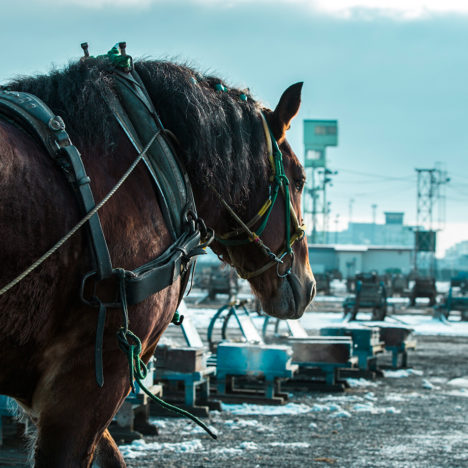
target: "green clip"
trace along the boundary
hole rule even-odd
[[[247,101],[248,98],[247,97],[245,94],[240,94],[239,98],[240,98],[241,101]]]
[[[182,323],[184,319],[184,316],[179,314],[179,313],[176,309],[176,311],[174,314],[172,321],[172,323],[178,326],[180,326]]]
[[[227,91],[226,87],[220,83],[216,83],[218,84],[214,84],[216,85],[214,86],[215,90],[224,92]]]
[[[123,71],[128,71],[132,69],[132,60],[130,56],[121,54],[117,43],[107,52],[107,56],[110,62],[118,68],[125,70]]]

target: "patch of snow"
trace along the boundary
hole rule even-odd
[[[243,403],[245,404],[231,404],[221,403],[223,411],[225,411],[235,415],[265,415],[269,416],[278,415],[291,415],[307,413],[311,411],[311,407],[305,404],[289,403],[282,406],[260,405]]]
[[[422,387],[425,389],[430,390],[434,389],[434,385],[429,381],[430,380],[424,379],[422,383]]]
[[[432,383],[437,384],[444,384],[448,382],[448,379],[446,377],[442,377],[432,376],[431,379]]]
[[[444,392],[445,395],[468,398],[468,389],[464,388],[459,388],[461,389],[452,390],[448,392]]]
[[[459,387],[468,388],[468,377],[463,377],[459,378],[456,378],[451,380],[446,383],[449,385]]]
[[[312,406],[311,411],[316,412],[327,412],[340,411],[343,409],[337,404],[324,405],[318,404],[317,403]]]
[[[383,370],[384,377],[389,378],[404,378],[408,377],[412,375],[422,376],[423,375],[423,371],[418,370],[410,368],[409,369],[387,370]]]
[[[237,455],[241,455],[243,451],[238,448],[234,448],[223,447],[219,448],[211,449],[210,452],[212,454],[223,455],[227,457],[235,456]]]
[[[409,399],[410,398],[419,398],[417,399],[423,398],[427,398],[427,396],[423,394],[416,392],[412,392],[407,395]]]
[[[318,425],[316,423],[312,422],[311,422],[308,427],[310,428],[308,429],[314,429],[312,430],[318,429]]]
[[[245,450],[258,450],[258,447],[256,443],[248,441],[243,441],[239,446],[240,449]]]
[[[373,404],[368,403],[366,404],[355,404],[352,409],[357,412],[369,412],[373,413],[375,410]]]
[[[347,412],[349,411],[342,410],[330,414],[330,417],[333,418],[351,418],[351,413]]]
[[[356,378],[358,379],[352,378],[347,378],[346,380],[347,382],[351,388],[360,387],[377,387],[378,385],[377,383],[363,378]]]
[[[243,427],[254,426],[254,427],[259,425],[259,422],[256,420],[250,420],[241,419],[237,420],[225,420],[223,424],[227,425],[231,427]]]
[[[237,420],[227,420],[223,422],[231,429],[239,429],[247,427],[255,428],[255,432],[266,432],[271,430],[270,428],[260,423],[256,420],[245,419],[241,419]]]
[[[362,401],[363,397],[356,395],[352,394],[338,395],[331,394],[326,396],[317,398],[317,401],[326,402],[330,401],[337,402],[350,403],[348,402]]]
[[[401,394],[393,393],[392,393],[385,396],[385,399],[389,401],[400,402],[402,402],[406,400]]]
[[[311,444],[304,442],[294,442],[290,443],[280,442],[272,442],[267,445],[274,447],[294,448],[309,448]]]
[[[356,412],[375,414],[398,414],[401,412],[392,407],[382,408],[378,408],[373,405],[373,403],[367,403],[365,404],[357,404],[353,406],[352,410]]]
[[[410,327],[414,330],[414,335],[434,335],[457,336],[468,336],[468,322],[450,320],[446,323],[428,316],[419,314],[403,314],[397,316],[393,321],[391,314],[385,321],[385,323],[395,323]],[[302,325],[308,330],[319,330],[322,328],[332,326],[341,326],[345,324],[341,313],[309,311],[305,313],[301,320]],[[370,317],[370,314],[360,313],[359,318],[360,316],[365,324],[364,319]],[[359,325],[361,321],[355,321],[356,325]]]
[[[143,440],[135,440],[129,445],[121,445],[119,448],[125,458],[136,458],[142,456],[146,456],[148,451],[156,451],[160,452],[166,450],[178,453],[190,453],[198,451],[203,451],[204,449],[200,439],[194,439],[177,443],[159,443],[157,442],[147,443]]]
[[[369,392],[364,395],[364,399],[372,401],[376,401],[377,399],[377,398],[373,392]]]
[[[393,407],[386,407],[388,408],[384,408],[384,412],[388,414],[399,414],[400,412],[401,411],[397,410]]]
[[[152,425],[154,425],[160,429],[162,429],[166,428],[167,424],[167,420],[159,418],[151,417],[149,419],[149,423]],[[174,420],[174,418],[171,419]]]

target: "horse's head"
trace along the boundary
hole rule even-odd
[[[286,140],[286,132],[299,109],[302,83],[296,83],[285,91],[274,111],[264,109],[257,119],[262,121],[264,129],[266,148],[259,156],[267,161],[263,185],[251,191],[245,213],[237,213],[219,197],[228,212],[235,229],[218,235],[214,250],[222,255],[225,260],[236,268],[241,277],[248,279],[254,291],[261,301],[264,311],[270,315],[284,319],[301,317],[308,305],[315,295],[315,281],[309,265],[307,243],[302,224],[301,201],[302,190],[305,182],[305,171]]]

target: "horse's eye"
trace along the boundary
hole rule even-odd
[[[305,180],[303,179],[295,179],[294,183],[297,191],[300,192],[302,191],[305,183]]]

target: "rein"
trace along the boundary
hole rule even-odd
[[[261,118],[267,144],[268,158],[272,171],[270,181],[268,198],[253,218],[245,224],[213,186],[209,186],[216,196],[240,227],[232,231],[215,237],[218,242],[226,247],[230,258],[229,264],[234,267],[242,278],[247,279],[257,277],[276,265],[278,277],[284,278],[290,274],[294,260],[294,254],[292,247],[295,242],[302,239],[305,233],[304,226],[299,224],[298,219],[290,198],[289,181],[286,175],[281,151],[273,135],[262,112]],[[274,253],[260,238],[267,225],[274,206],[277,200],[280,189],[283,194],[285,201],[285,247],[278,253]],[[256,244],[263,252],[271,260],[256,270],[249,272],[235,265],[231,253],[231,247],[245,245],[250,243]],[[284,259],[288,254],[291,258],[291,264],[285,274],[280,274],[279,266],[284,263]],[[243,233],[247,234],[247,238],[241,239],[234,239]],[[253,229],[258,222],[262,222],[257,229]],[[291,220],[293,227],[291,231]]]

